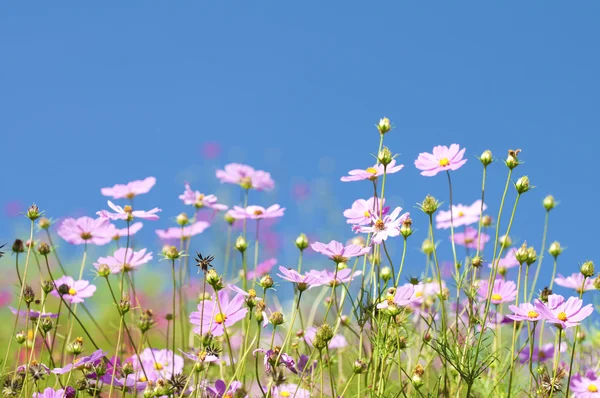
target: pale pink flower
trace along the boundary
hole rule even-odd
[[[227,210],[228,207],[226,205],[217,203],[217,197],[214,195],[207,195],[203,194],[198,191],[193,191],[188,183],[185,183],[185,192],[178,197],[187,205],[193,205],[196,209],[204,208],[204,207],[219,211]]]
[[[343,214],[347,219],[347,224],[366,225],[372,223],[372,216],[380,214],[380,206],[384,205],[385,199],[381,199],[372,197],[367,200],[361,199],[354,201],[351,208],[344,211]],[[381,209],[383,215],[387,214],[389,207],[385,207]]]
[[[113,220],[123,220],[130,221],[136,218],[139,218],[149,220],[156,220],[160,218],[155,214],[163,210],[162,209],[154,208],[148,211],[138,210],[134,210],[129,206],[127,205],[124,207],[119,206],[110,201],[107,201],[108,206],[116,213],[110,213],[109,211],[105,210],[98,211],[96,214],[101,217]]]
[[[274,266],[276,265],[277,261],[275,258],[270,258],[258,264],[254,270],[248,271],[247,279],[250,280],[261,277],[269,273]]]
[[[334,284],[338,285],[342,283],[349,283],[355,278],[362,275],[362,271],[355,271],[353,274],[351,268],[344,268],[346,269],[337,270],[337,272],[333,271],[323,270],[311,270],[306,273],[306,276],[309,277],[314,278],[312,283],[313,285],[317,284],[333,286]]]
[[[326,244],[319,242],[315,242],[311,244],[311,248],[315,251],[324,255],[338,263],[343,262],[347,262],[350,258],[364,255],[370,252],[370,247],[363,247],[352,244],[345,246],[341,243],[333,240]]]
[[[166,230],[162,230],[158,229],[155,231],[159,238],[166,241],[173,240],[189,239],[191,237],[200,234],[210,226],[210,223],[203,221],[198,221],[194,223],[183,227],[171,227]]]
[[[496,304],[500,304],[513,301],[515,300],[517,291],[516,290],[516,284],[512,281],[506,281],[502,279],[496,279],[493,285],[491,299],[491,303]],[[488,290],[488,280],[483,280],[479,282],[479,287],[477,291],[478,295],[482,298],[487,298]]]
[[[282,266],[279,266],[279,270],[281,273],[276,275],[283,279],[294,283],[298,285],[301,284],[306,288],[310,289],[310,288],[323,285],[322,277],[320,273],[316,274],[311,274],[310,272],[305,275],[303,275],[292,269],[288,269]]]
[[[98,270],[103,263],[108,266],[112,274],[117,274],[122,272],[123,270],[128,271],[132,271],[137,269],[142,265],[147,263],[152,260],[152,252],[146,253],[146,249],[135,251],[131,248],[125,248],[123,247],[116,250],[112,256],[106,257],[99,257],[97,261],[94,263],[94,267]]]
[[[102,195],[111,197],[115,199],[120,199],[124,198],[131,199],[138,195],[148,193],[154,185],[155,185],[156,181],[155,177],[147,177],[146,179],[133,181],[126,184],[117,184],[112,187],[102,188],[101,191]]]
[[[417,169],[421,170],[421,175],[426,176],[434,176],[440,172],[458,169],[467,162],[467,159],[463,159],[465,149],[460,149],[459,144],[453,144],[449,147],[440,145],[433,148],[433,154],[424,152],[419,154],[418,158],[414,162]]]
[[[310,398],[311,394],[309,390],[302,388],[295,384],[281,384],[281,385],[273,387],[271,397],[276,398],[294,397],[299,398]]]
[[[519,266],[519,262],[516,258],[515,251],[515,249],[509,249],[507,253],[504,257],[497,260],[497,264],[499,269],[499,271],[505,271],[512,268]],[[487,267],[492,268],[492,264],[490,262]]]
[[[401,215],[402,207],[396,207],[391,214],[384,216],[382,220],[377,216],[372,216],[372,225],[360,227],[359,231],[365,233],[371,233],[373,234],[371,239],[373,243],[380,244],[389,237],[397,237],[400,233],[400,228],[402,224],[410,215],[410,213],[405,213]]]
[[[481,200],[477,200],[470,206],[460,204],[452,206],[452,215],[454,226],[455,228],[468,225],[479,222],[480,216],[482,209],[482,204]],[[448,211],[439,211],[436,217],[436,228],[441,229],[447,229],[451,227],[451,213],[449,209]],[[483,210],[484,210],[488,207],[484,203]]]
[[[113,224],[111,224],[112,236],[112,240],[118,240],[121,238],[125,238],[129,235],[130,237],[134,235],[141,230],[143,226],[143,222],[137,222],[130,225],[128,231],[128,227],[119,229]]]
[[[577,373],[572,377],[570,386],[573,398],[596,398],[600,397],[600,381],[597,376],[594,370],[590,369],[583,375]]]
[[[71,276],[64,276],[55,280],[55,289],[50,293],[53,295],[60,298],[59,290],[61,286],[66,285],[68,292],[62,295],[63,299],[67,302],[76,303],[80,303],[84,302],[84,299],[92,296],[96,290],[96,286],[90,284],[90,281],[82,280],[75,281]]]
[[[405,307],[415,302],[420,298],[416,296],[415,286],[409,283],[404,285],[397,288],[395,293],[393,296],[389,296],[384,300],[376,305],[378,309],[386,309],[390,306],[393,305],[401,307]]]
[[[594,280],[591,278],[585,278],[585,284],[584,281],[584,276],[579,272],[575,272],[571,276],[563,277],[560,273],[554,280],[557,285],[568,288],[575,289],[578,293],[581,292],[583,285],[583,291],[595,290],[594,284]]]
[[[550,308],[538,299],[535,300],[535,306],[538,313],[549,323],[560,329],[571,328],[569,327],[577,326],[586,318],[592,314],[594,310],[592,304],[589,304],[583,307],[583,301],[576,297],[571,297],[555,308]],[[548,297],[555,296],[556,295],[552,295]]]
[[[95,219],[88,217],[81,217],[77,219],[69,218],[62,221],[57,230],[59,236],[71,244],[86,244],[103,245],[109,243],[111,240],[113,235],[111,226],[108,219],[104,218],[99,218]]]
[[[396,162],[397,161],[393,160],[384,168],[383,164],[377,162],[374,166],[363,169],[356,169],[348,171],[348,176],[341,177],[341,181],[346,182],[358,181],[365,180],[375,180],[379,176],[386,174],[392,174],[397,172],[401,170],[405,165],[400,165],[396,166]]]
[[[279,204],[275,204],[265,209],[264,207],[252,205],[245,208],[238,206],[234,206],[230,213],[235,219],[251,219],[258,220],[262,219],[271,218],[282,217],[284,214],[285,208],[281,208]]]
[[[513,305],[509,305],[509,309],[514,313],[505,315],[511,319],[517,321],[525,321],[536,322],[542,318],[540,314],[536,311],[536,307],[530,303],[522,303],[517,306]]]
[[[243,294],[237,294],[231,300],[227,290],[223,289],[218,292],[219,304],[215,298],[201,301],[198,305],[198,311],[190,313],[190,322],[198,326],[193,329],[194,333],[206,333],[211,332],[213,336],[221,336],[224,332],[224,327],[229,327],[233,325],[244,318],[248,310],[245,306],[245,298]]]
[[[235,163],[225,165],[224,170],[218,170],[216,173],[216,177],[223,183],[239,184],[244,189],[269,190],[274,187],[274,182],[271,178],[270,173],[255,169],[247,165]]]
[[[490,240],[490,236],[482,232],[479,240],[477,229],[470,227],[466,227],[464,232],[454,232],[454,241],[457,245],[464,246],[470,249],[477,249],[479,243],[479,251],[483,250],[485,244]],[[450,235],[450,239],[452,238]]]

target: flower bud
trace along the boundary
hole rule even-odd
[[[97,270],[98,276],[103,277],[107,277],[111,274],[111,270],[109,266],[106,264],[102,264],[98,266]]]
[[[123,364],[122,369],[123,372],[126,376],[130,374],[133,374],[135,371],[131,362],[125,362],[125,364]]]
[[[577,332],[576,337],[577,341],[581,343],[581,342],[585,341],[586,337],[586,333],[582,330],[581,329]]]
[[[544,198],[543,203],[544,208],[548,211],[552,210],[556,205],[556,203],[554,197],[551,195],[549,195]]]
[[[130,301],[128,297],[124,297],[124,298],[120,300],[119,306],[119,310],[121,314],[126,314],[130,309],[130,305],[131,305]]]
[[[519,194],[522,194],[526,192],[530,189],[530,181],[528,177],[529,176],[524,176],[520,178],[519,178],[515,184],[516,189]]]
[[[24,344],[27,339],[27,333],[23,331],[21,331],[16,333],[15,338],[18,344]]]
[[[50,247],[47,243],[43,242],[41,243],[40,243],[37,250],[39,254],[43,256],[47,256],[51,251],[51,249]]]
[[[175,246],[170,246],[165,255],[166,258],[170,260],[175,260],[180,258],[181,256],[181,254]]]
[[[552,290],[547,287],[546,287],[541,291],[540,296],[540,300],[545,303],[549,302],[548,301],[548,298],[551,294],[552,296]]]
[[[296,238],[295,243],[296,247],[301,251],[305,250],[308,247],[309,243],[307,236],[303,233],[302,233]]]
[[[596,290],[600,290],[600,275],[599,277],[595,278],[593,283]]]
[[[12,252],[15,253],[20,253],[24,252],[24,244],[22,240],[20,239],[16,239],[13,244],[12,247]]]
[[[38,220],[38,225],[40,229],[46,230],[51,226],[51,222],[48,218],[44,217],[43,217]]]
[[[75,389],[78,391],[82,391],[86,390],[89,386],[88,380],[85,378],[79,378],[75,383]]]
[[[521,150],[517,149],[518,150],[510,150],[508,151],[508,155],[506,160],[505,163],[509,169],[513,169],[519,165],[520,163],[518,159],[518,156]]]
[[[441,204],[440,202],[436,200],[433,196],[429,195],[427,195],[423,202],[419,204],[420,207],[422,211],[426,214],[431,215],[435,213]]]
[[[269,319],[270,323],[271,323],[275,326],[278,326],[284,323],[284,318],[282,313],[277,311],[272,313]]]
[[[378,128],[380,134],[383,135],[390,131],[391,131],[392,127],[390,120],[386,117],[380,119],[378,124],[377,125],[377,130]]]
[[[435,248],[435,246],[433,242],[429,239],[425,239],[422,244],[421,249],[422,252],[427,255],[432,254]]]
[[[412,227],[412,220],[410,217],[406,217],[402,224],[400,228],[400,233],[405,239],[412,235],[413,232]]]
[[[268,289],[274,286],[274,282],[271,276],[269,275],[265,275],[260,279],[259,284],[263,289]]]
[[[488,215],[484,215],[482,218],[482,226],[485,227],[489,227],[492,225],[493,221],[492,217]]]
[[[174,314],[170,313],[166,313],[168,314],[165,314],[165,318],[167,321],[171,321],[174,320]]]
[[[512,246],[512,239],[507,235],[501,235],[503,236],[499,237],[499,242],[503,248],[510,248],[508,247]]]
[[[325,348],[328,343],[333,337],[333,331],[329,324],[322,324],[317,330],[315,334],[315,339],[314,346],[318,349]]]
[[[355,374],[360,374],[365,372],[367,368],[367,364],[363,361],[359,359],[358,359],[354,361],[352,369]]]
[[[248,244],[246,240],[243,236],[239,236],[236,240],[235,244],[235,248],[241,253],[244,253],[246,250],[248,246]]]
[[[32,221],[34,221],[40,217],[41,217],[42,212],[40,212],[40,211],[36,204],[34,202],[29,208],[26,214],[26,217],[30,219]]]
[[[382,267],[380,271],[380,278],[385,282],[389,281],[392,277],[392,272],[390,267]]]
[[[153,311],[149,309],[143,311],[138,320],[138,321],[137,325],[141,332],[144,333],[148,331],[154,324],[153,315]]]
[[[472,258],[471,263],[473,267],[478,268],[482,266],[483,262],[483,260],[481,256],[476,256]]]
[[[493,159],[492,152],[489,150],[485,150],[481,155],[479,159],[483,165],[485,167],[490,164],[492,163]]]
[[[189,219],[186,213],[182,212],[176,218],[176,223],[181,226],[184,226],[188,224],[189,223]]]
[[[526,243],[523,243],[523,244],[519,249],[515,250],[515,257],[519,263],[521,265],[527,261],[528,255],[528,251]]]
[[[167,254],[171,246],[172,245],[163,245],[162,249],[161,250],[162,255],[166,257]]]
[[[27,304],[31,304],[35,299],[35,293],[33,289],[30,285],[25,285],[23,291],[23,299]]]
[[[58,293],[62,296],[62,295],[69,294],[70,287],[66,284],[61,284],[57,289]]]
[[[41,320],[40,325],[40,329],[45,333],[47,333],[52,330],[54,326],[52,321],[48,318],[45,318]]]
[[[214,269],[210,269],[206,274],[206,280],[209,285],[213,287],[215,291],[219,291],[220,290],[224,287],[222,279]]]
[[[384,147],[383,149],[379,151],[377,158],[380,163],[385,167],[391,163],[394,157],[388,147]]]
[[[83,351],[83,339],[78,337],[72,342],[67,345],[67,352],[75,356],[81,354]]]
[[[419,364],[418,363],[413,372],[413,374],[411,380],[415,388],[418,389],[424,385],[423,374],[424,376],[424,368]]]
[[[362,247],[366,247],[366,242],[365,238],[361,235],[357,235],[359,236],[356,236],[351,239],[350,239],[349,243],[355,245]]]
[[[581,266],[580,270],[581,274],[585,277],[591,277],[594,275],[595,271],[594,263],[591,261],[587,261]]]
[[[41,285],[42,289],[42,291],[46,294],[48,294],[53,291],[55,287],[54,283],[50,280],[43,280]]]
[[[537,259],[537,254],[536,250],[532,247],[529,247],[527,250],[527,257],[526,262],[528,266],[529,266],[534,263]]]
[[[549,248],[549,254],[556,258],[557,257],[562,253],[563,249],[558,241],[556,241],[552,243]]]
[[[235,218],[228,212],[226,212],[224,216],[224,220],[230,225],[231,225],[235,222]]]

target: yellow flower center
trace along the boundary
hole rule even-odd
[[[214,319],[217,324],[221,324],[225,322],[227,318],[227,316],[226,315],[222,313],[217,313],[219,314],[216,314]]]
[[[457,215],[459,217],[463,217],[465,216],[464,212],[460,211],[459,211]]]
[[[70,288],[68,292],[68,294],[73,296],[77,294],[77,291],[75,290],[76,289]]]
[[[139,379],[140,382],[146,382],[147,380],[148,379],[144,376],[141,376]]]
[[[33,330],[29,329],[31,330],[28,330],[27,335],[28,340],[33,340],[34,334]]]
[[[287,391],[283,391],[279,393],[280,397],[290,397],[291,395],[291,393]],[[592,386],[591,384],[590,386]],[[588,388],[589,390],[589,387]]]
[[[564,321],[563,322],[567,320],[567,314],[564,312],[560,312],[557,316],[557,317],[560,321]]]
[[[161,363],[155,362],[154,367],[154,369],[158,370],[162,370],[163,369],[163,365]]]
[[[262,215],[263,213],[264,212],[260,210],[256,210],[252,213],[256,216]]]
[[[386,298],[388,305],[393,305],[394,303],[394,298],[393,296],[389,296]]]
[[[369,218],[370,218],[370,213],[369,211],[365,211],[364,213],[364,217]]]
[[[502,300],[502,296],[499,294],[493,294],[491,297],[492,300],[496,301],[500,301]]]
[[[384,222],[380,219],[376,221],[374,227],[375,225],[375,229],[379,231],[383,230],[385,227],[385,226]]]
[[[371,167],[370,167],[365,170],[365,171],[369,173],[374,175],[377,174],[377,170],[375,168]]]
[[[423,292],[419,291],[420,292],[416,292],[415,295],[417,297],[421,297],[423,296]]]
[[[451,163],[450,162],[448,158],[443,158],[439,160],[439,165],[443,167],[446,166],[447,166]]]
[[[535,311],[532,310],[528,311],[528,312],[527,316],[532,319],[536,318],[540,315]]]
[[[253,289],[249,289],[248,291],[249,297],[254,298],[256,297],[256,291]]]
[[[464,240],[466,244],[467,242],[467,244],[475,242],[475,239],[473,238],[464,238],[466,239]]]
[[[82,232],[81,235],[80,235],[83,240],[88,240],[92,238],[92,234],[89,232]]]
[[[594,384],[590,384],[589,386],[588,384],[587,390],[590,392],[598,392],[598,386],[597,388]]]
[[[135,194],[133,193],[128,193],[126,196],[127,199],[133,199],[135,196]]]
[[[124,212],[128,213],[132,213],[133,209],[132,210],[132,206],[128,205],[125,205],[123,209],[124,211]]]
[[[252,181],[250,177],[242,177],[240,180],[240,186],[244,189],[248,189],[252,188]]]

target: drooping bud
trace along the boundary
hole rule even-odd
[[[421,210],[426,214],[431,215],[435,213],[441,204],[440,202],[435,199],[436,198],[430,195],[427,195],[423,201],[422,203],[418,204]]]
[[[189,223],[189,219],[186,213],[185,212],[181,212],[176,218],[176,223],[181,226],[184,226],[188,224]]]
[[[378,128],[380,134],[383,135],[392,130],[392,126],[390,121],[388,117],[384,117],[380,119],[378,124],[377,125],[377,130]]]
[[[549,195],[544,198],[543,203],[544,208],[548,211],[552,210],[556,205],[556,203],[554,197],[551,195]]]
[[[481,155],[479,158],[484,167],[488,167],[487,166],[492,163],[493,159],[492,152],[489,150],[485,150]]]
[[[562,253],[563,249],[558,241],[556,241],[552,243],[549,248],[549,254],[556,258],[557,257]]]
[[[240,253],[244,253],[246,250],[248,246],[248,244],[246,240],[243,236],[239,236],[236,240],[235,245],[236,251],[237,249]]]
[[[24,244],[22,240],[20,239],[16,239],[13,244],[12,248],[12,252],[15,253],[20,253],[24,252]]]
[[[295,243],[296,247],[301,251],[305,250],[308,247],[309,243],[307,236],[303,233],[302,233],[296,238]]]
[[[526,192],[530,189],[530,181],[528,177],[529,176],[524,176],[520,178],[519,178],[515,184],[516,191],[520,194],[522,194]]]
[[[51,251],[51,250],[50,246],[46,243],[45,242],[41,242],[39,245],[37,250],[39,254],[43,256],[47,256]]]
[[[590,277],[594,276],[595,270],[594,263],[591,261],[587,261],[582,264],[582,265],[580,269],[581,274],[585,277]]]
[[[359,359],[358,359],[354,361],[352,369],[355,374],[359,374],[364,373],[364,372],[367,368],[367,364],[363,361]]]

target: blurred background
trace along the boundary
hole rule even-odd
[[[214,172],[229,162],[240,162],[271,172],[277,186],[273,192],[251,192],[250,204],[280,204],[287,209],[284,218],[270,225],[261,259],[276,257],[280,264],[294,266],[298,253],[292,241],[303,231],[313,241],[346,240],[354,236],[341,213],[356,199],[369,197],[372,188],[368,182],[340,183],[347,170],[372,166],[379,139],[375,124],[386,115],[395,126],[385,141],[406,169],[388,179],[386,190],[387,204],[412,212],[416,233],[409,240],[406,275],[416,275],[423,269],[424,257],[419,251],[427,229],[427,218],[413,207],[429,193],[449,204],[446,176],[423,178],[412,165],[419,152],[430,151],[434,145],[457,143],[466,148],[467,164],[452,175],[456,202],[469,204],[480,197],[481,166],[475,157],[488,148],[499,160],[490,166],[486,202],[495,220],[507,170],[502,162],[508,149],[523,149],[515,178],[528,174],[536,188],[523,196],[511,235],[515,244],[528,243],[540,247],[545,211],[540,202],[549,193],[561,203],[551,214],[548,241],[558,240],[568,248],[559,259],[559,273],[572,274],[587,259],[597,260],[595,228],[599,220],[594,205],[598,193],[597,152],[600,54],[597,50],[599,2],[585,1],[574,4],[538,1],[499,4],[475,2],[425,4],[413,2],[263,2],[149,2],[2,3],[0,15],[0,94],[3,180],[0,198],[0,244],[27,237],[28,221],[21,215],[33,201],[53,219],[93,214],[107,206],[99,188],[155,175],[157,183],[150,193],[135,200],[138,208],[162,207],[161,220],[147,223],[135,240],[155,253],[152,270],[169,268],[156,256],[162,246],[153,230],[173,226],[176,214],[190,210],[179,201],[186,180],[203,193],[215,193],[226,205],[240,204],[239,188],[218,183]],[[220,214],[209,230],[194,238],[192,249],[214,253],[218,270],[226,229]],[[82,250],[55,237],[63,256],[72,260],[77,269]],[[451,259],[448,231],[436,232],[443,259]],[[306,253],[305,268],[321,268],[329,263],[313,253]],[[113,248],[108,246],[90,250],[89,263]],[[402,246],[400,238],[389,246],[397,263]],[[549,278],[552,263],[547,255],[541,277]],[[14,265],[9,253],[0,262],[4,270]],[[0,289],[12,289],[13,277],[2,280]],[[511,207],[516,193],[511,189],[507,205]]]

